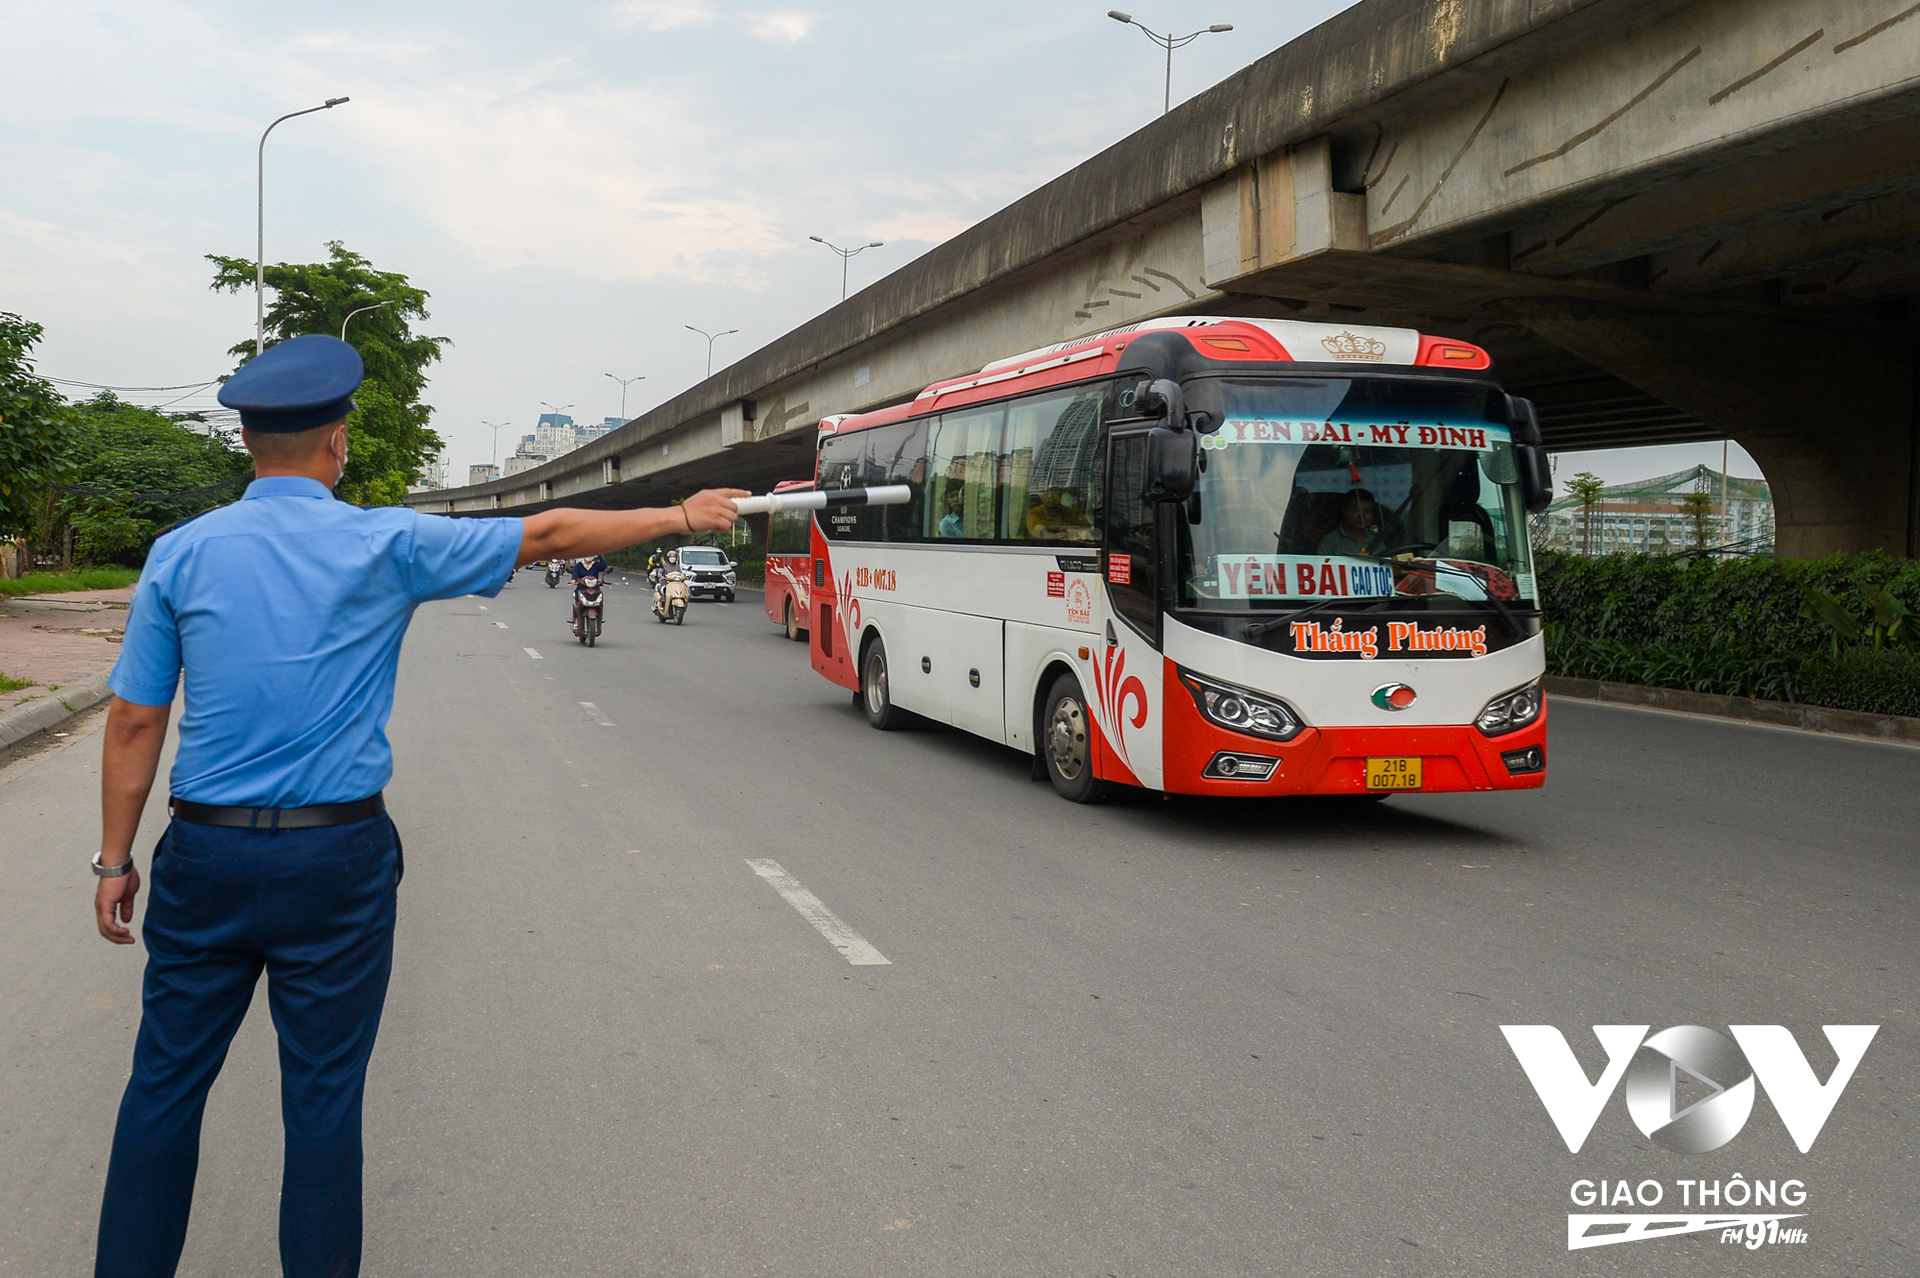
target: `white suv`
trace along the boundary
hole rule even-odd
[[[684,546],[679,549],[679,564],[689,577],[690,596],[695,599],[710,596],[724,602],[732,602],[735,597],[736,574],[733,564],[724,551],[716,547],[700,546]]]

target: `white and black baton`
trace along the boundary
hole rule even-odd
[[[739,515],[797,510],[815,510],[831,507],[873,505],[897,505],[910,503],[912,496],[911,488],[906,485],[888,485],[872,487],[789,492],[753,496],[734,500]]]

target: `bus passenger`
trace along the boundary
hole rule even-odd
[[[1089,517],[1076,505],[1066,504],[1067,490],[1057,486],[1049,486],[1041,492],[1040,501],[1025,513],[1025,526],[1027,535],[1030,540],[1060,540],[1081,541],[1090,539],[1091,531]]]
[[[959,538],[965,536],[962,512],[964,505],[964,484],[960,479],[949,479],[943,498],[946,512],[939,522],[937,531],[940,538]]]

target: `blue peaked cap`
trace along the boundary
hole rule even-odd
[[[303,335],[278,343],[242,365],[217,393],[218,403],[238,411],[243,428],[270,433],[291,433],[316,428],[344,418],[353,408],[352,395],[364,379],[364,365],[357,351],[344,341],[328,335]]]

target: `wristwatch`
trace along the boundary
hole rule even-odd
[[[94,875],[103,878],[120,877],[132,872],[133,864],[131,857],[126,861],[118,865],[110,866],[103,865],[101,861],[101,854],[97,851],[90,862]]]

